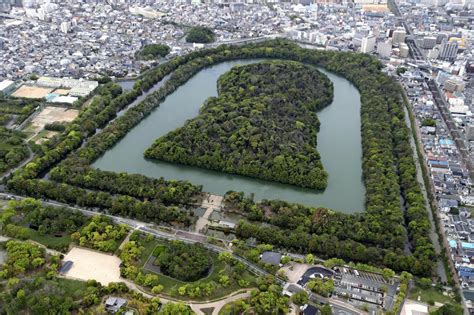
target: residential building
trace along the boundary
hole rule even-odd
[[[442,60],[450,61],[454,61],[456,58],[458,51],[458,42],[452,41],[446,41],[441,44],[441,45],[438,58]]]

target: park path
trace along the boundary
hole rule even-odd
[[[193,303],[189,304],[192,309],[196,314],[200,315],[204,315],[204,312],[200,310],[202,309],[211,308],[214,308],[212,315],[218,315],[219,311],[221,310],[223,306],[229,303],[234,302],[241,299],[245,299],[251,296],[250,295],[251,290],[248,290],[248,291],[232,295],[224,299],[215,302],[194,304]]]

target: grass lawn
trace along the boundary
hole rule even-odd
[[[159,241],[154,239],[148,242],[143,239],[142,238],[141,242],[145,249],[143,251],[139,258],[138,266],[141,267],[143,267],[146,262],[148,258],[152,253],[153,251],[160,243]]]
[[[52,235],[41,235],[39,232],[32,229],[29,229],[29,237],[30,239],[46,246],[46,247],[60,251],[65,250],[63,249],[68,248],[70,243],[71,243],[71,239],[70,235],[66,235],[61,237],[57,237]]]
[[[55,280],[58,284],[60,288],[64,290],[66,294],[71,295],[76,292],[80,290],[85,291],[87,287],[87,283],[84,281],[70,279],[60,278],[56,278]]]
[[[417,286],[411,289],[409,293],[408,298],[417,301],[419,296],[421,297],[421,302],[427,303],[431,301],[436,302],[443,303],[443,304],[451,302],[451,303],[455,303],[453,299],[448,295],[443,295],[443,293],[433,287],[428,289],[422,289]]]

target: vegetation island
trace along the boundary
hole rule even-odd
[[[271,61],[236,67],[219,78],[218,85],[219,96],[208,99],[197,117],[189,121],[182,127],[157,140],[145,153],[145,157],[232,173],[322,190],[327,186],[327,176],[316,148],[319,122],[315,112],[331,103],[333,92],[332,83],[326,76],[313,67],[290,61]]]
[[[193,27],[191,28],[186,36],[186,42],[191,43],[211,43],[215,41],[215,35],[213,30],[209,28],[200,26],[196,26],[198,27]]]

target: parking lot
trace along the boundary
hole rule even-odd
[[[386,309],[391,309],[393,305],[394,299],[399,283],[392,279],[393,280],[386,281],[383,276],[378,274],[356,270],[348,268],[339,268],[335,277],[335,294],[339,296],[349,298],[349,302],[350,302],[356,305],[367,305],[371,308],[382,307]]]

